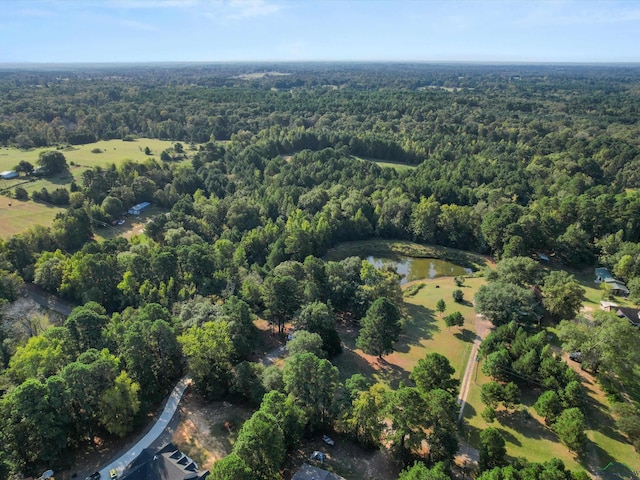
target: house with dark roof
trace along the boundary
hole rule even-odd
[[[621,318],[625,318],[633,325],[640,328],[640,309],[627,307],[618,307],[616,311],[617,316]]]
[[[345,480],[344,478],[326,470],[321,469],[310,465],[305,462],[295,473],[291,480]]]
[[[181,452],[174,444],[170,443],[159,449],[157,448],[147,448],[133,461],[126,467],[119,479],[122,480],[205,480],[210,471],[201,471],[196,463],[186,455]]]

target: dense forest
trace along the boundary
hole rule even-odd
[[[447,377],[426,387],[419,382],[388,393],[353,379],[342,384],[329,360],[341,351],[336,319],[394,336],[402,296],[396,273],[370,268],[357,257],[335,262],[321,259],[336,243],[373,238],[402,239],[472,251],[506,259],[542,252],[564,265],[583,268],[599,261],[629,285],[631,299],[640,302],[640,69],[634,67],[329,64],[208,65],[128,66],[0,70],[0,144],[25,149],[90,143],[103,139],[159,138],[176,143],[159,158],[94,168],[83,173],[81,182],[62,187],[69,207],[49,227],[39,226],[0,243],[0,297],[7,305],[17,300],[24,281],[80,305],[66,320],[48,328],[36,319],[3,313],[0,335],[0,442],[0,478],[12,472],[36,473],[43,467],[72,461],[66,453],[92,443],[97,436],[126,436],[164,396],[183,373],[191,374],[198,392],[210,399],[230,397],[259,407],[231,454],[214,471],[214,478],[274,478],[297,437],[331,426],[365,445],[380,446],[382,419],[391,418],[396,436],[385,440],[406,470],[402,478],[448,478],[447,465],[457,450],[454,392]],[[281,371],[247,362],[257,340],[252,321],[257,313],[280,331],[288,321],[311,333]],[[145,226],[145,236],[94,242],[96,222],[112,222],[131,206],[145,200],[165,210]],[[246,450],[259,441],[280,452],[267,460],[252,458]],[[390,348],[363,335],[363,348],[381,356]],[[565,470],[553,462],[543,466],[519,466],[545,478],[544,469]],[[308,372],[323,372],[315,390],[305,389]],[[383,168],[371,160],[402,162],[412,169]],[[410,467],[415,459],[423,459],[431,470],[419,477],[422,464]],[[431,446],[426,456],[418,446],[425,440]],[[66,169],[63,154],[53,156]],[[572,377],[554,389],[567,389]],[[499,335],[515,335],[515,326]],[[270,437],[255,439],[271,428]]]

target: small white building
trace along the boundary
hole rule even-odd
[[[143,202],[136,205],[135,205],[128,210],[128,213],[132,215],[139,215],[142,211],[150,206],[150,202]]]
[[[5,179],[12,179],[18,177],[18,173],[15,171],[2,171],[4,172],[0,172],[0,178]]]

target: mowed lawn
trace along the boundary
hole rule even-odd
[[[6,239],[13,235],[21,232],[29,227],[37,224],[50,225],[58,212],[62,211],[63,209],[48,206],[30,201],[19,201],[4,196],[0,196],[0,238]]]
[[[82,185],[82,174],[85,170],[98,166],[104,167],[113,163],[118,164],[127,159],[137,162],[141,162],[150,157],[159,160],[161,152],[175,143],[173,142],[151,139],[139,139],[132,142],[117,140],[102,141],[86,145],[74,146],[61,150],[65,157],[69,166],[69,172],[48,178],[29,179],[24,177],[8,180],[0,180],[0,190],[12,194],[15,187],[20,186],[30,193],[46,188],[50,191],[60,188],[68,188],[73,180]],[[56,214],[61,209],[30,201],[20,202],[4,196],[0,196],[0,233],[0,238],[7,238],[38,224],[50,226]],[[40,152],[52,150],[54,148],[44,148],[25,151],[14,148],[0,148],[0,171],[11,170],[22,160],[28,161],[36,167]],[[150,148],[152,155],[144,155],[145,146]],[[90,153],[94,149],[100,149],[102,153]],[[7,207],[10,202],[12,207]]]
[[[490,425],[482,419],[481,414],[485,407],[480,397],[481,385],[492,380],[481,373],[482,361],[476,367],[464,411],[464,425],[462,429],[462,435],[474,448],[480,448],[480,432],[486,428],[491,427],[497,428],[506,440],[507,455],[512,459],[523,458],[533,462],[543,462],[553,458],[558,458],[562,460],[567,468],[574,470],[583,468],[565,446],[560,443],[556,435],[537,416],[532,407],[536,400],[536,395],[523,395],[522,402],[530,416],[524,415],[518,411],[510,413],[498,410],[498,419]]]
[[[86,168],[96,166],[104,166],[110,163],[118,163],[125,159],[131,159],[135,161],[143,161],[150,156],[159,159],[162,151],[173,146],[175,142],[153,139],[142,138],[129,142],[121,140],[115,140],[101,141],[89,144],[72,146],[60,150],[65,156],[67,163],[73,162],[78,165]],[[5,147],[0,149],[0,171],[11,170],[22,160],[28,161],[35,166],[41,152],[45,151],[56,150],[56,147],[39,148],[27,150],[22,150],[15,148]],[[144,155],[145,146],[150,148],[152,155]],[[102,153],[91,153],[92,149],[100,149]]]
[[[522,404],[531,417],[519,413],[501,413],[493,424],[488,424],[482,419],[481,414],[485,407],[480,398],[481,385],[491,380],[481,373],[482,362],[478,367],[477,382],[472,382],[464,413],[465,425],[464,438],[470,437],[471,445],[477,448],[479,444],[479,432],[490,425],[499,429],[507,442],[507,454],[513,458],[522,457],[531,461],[542,462],[554,457],[560,458],[569,469],[586,469],[588,465],[595,468],[604,468],[610,462],[624,462],[634,471],[640,471],[640,457],[622,434],[615,429],[614,421],[610,414],[610,405],[601,388],[591,376],[581,371],[577,365],[568,363],[580,373],[587,400],[585,410],[588,442],[586,458],[579,458],[560,442],[555,434],[533,410],[533,405],[541,391],[532,389],[523,394]],[[593,268],[582,272],[572,272],[585,290],[582,312],[587,315],[599,309],[602,292],[594,281]],[[638,381],[630,382],[628,392],[637,400]],[[617,297],[613,300],[622,305],[632,305],[625,299]],[[547,330],[555,334],[555,327]]]
[[[399,340],[395,346],[396,350],[393,354],[385,356],[381,362],[375,357],[366,354],[354,346],[358,333],[355,328],[340,328],[340,334],[345,345],[345,351],[334,360],[344,380],[355,373],[361,373],[373,381],[378,381],[396,389],[401,381],[407,383],[411,371],[420,359],[424,358],[427,353],[434,352],[440,353],[448,358],[455,369],[455,376],[459,378],[463,377],[475,332],[475,313],[469,300],[473,298],[478,287],[486,281],[482,278],[467,278],[462,288],[465,298],[465,304],[456,304],[452,298],[452,291],[457,288],[451,276],[421,281],[426,285],[413,297],[405,298],[404,309],[404,328]],[[455,311],[460,311],[465,317],[465,326],[446,328],[443,317]],[[441,316],[436,310],[436,303],[443,298],[448,307]]]

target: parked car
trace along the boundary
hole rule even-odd
[[[114,480],[118,478],[117,470],[114,468],[109,471],[109,474],[110,480]]]
[[[571,360],[578,363],[582,363],[583,359],[582,358],[581,352],[571,352],[569,355],[570,360]]]
[[[87,477],[86,478],[85,480],[100,480],[101,477],[100,473],[96,471]]]
[[[336,444],[335,443],[334,440],[329,437],[330,436],[324,435],[322,437],[323,442],[324,442],[327,444],[332,446]]]

